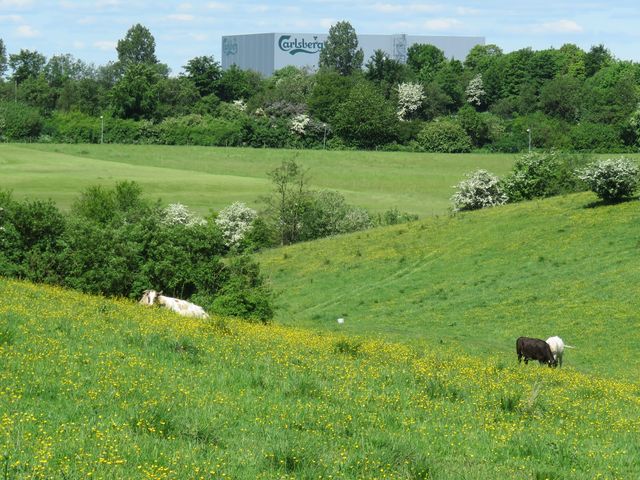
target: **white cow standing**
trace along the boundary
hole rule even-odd
[[[564,344],[563,340],[557,336],[551,336],[546,341],[550,348],[554,358],[559,366],[562,366],[562,360],[564,348],[576,348],[569,345]]]
[[[154,290],[145,290],[139,303],[145,305],[150,306],[156,304],[156,303],[177,313],[184,316],[199,318],[210,318],[203,308],[188,301],[162,295],[162,294]]]

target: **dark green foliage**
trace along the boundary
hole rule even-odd
[[[21,103],[7,102],[0,102],[0,139],[11,141],[22,141],[36,138],[40,135],[43,124],[42,118],[37,109],[29,107]]]
[[[333,122],[334,131],[349,144],[361,148],[370,148],[392,142],[397,138],[397,129],[398,119],[394,108],[376,88],[365,82],[361,82],[354,86],[345,102],[338,107]]]
[[[330,27],[328,36],[320,53],[319,63],[319,67],[337,71],[340,75],[347,76],[361,69],[364,58],[364,54],[362,49],[358,47],[358,42],[356,32],[348,21],[340,21]]]
[[[19,53],[9,55],[9,66],[13,71],[12,79],[19,84],[28,79],[29,78],[37,78],[41,72],[42,74],[46,61],[45,56],[36,51],[21,49]]]
[[[258,264],[246,256],[232,258],[225,268],[224,275],[226,280],[216,296],[210,304],[212,311],[221,315],[234,316],[258,322],[267,323],[272,319],[274,314],[272,304],[273,296],[259,270]],[[204,300],[202,304],[208,304]]]
[[[123,118],[138,120],[143,118],[148,119],[153,117],[158,103],[158,91],[157,87],[160,77],[157,71],[152,65],[134,63],[129,65],[122,78],[111,90],[111,104],[116,116]]]
[[[219,62],[215,61],[214,56],[200,56],[192,59],[183,67],[186,73],[186,77],[193,81],[200,95],[204,97],[215,93],[217,88],[217,84],[222,76],[222,69]]]
[[[221,100],[228,102],[236,100],[247,100],[258,94],[262,88],[261,76],[256,72],[241,70],[235,65],[232,66],[225,70],[217,82],[215,93]]]
[[[270,291],[259,272],[257,264],[247,257],[237,261],[232,259],[225,263],[222,257],[228,254],[221,233],[213,221],[193,225],[167,224],[162,208],[143,199],[139,185],[133,182],[120,182],[112,189],[96,186],[85,190],[74,204],[70,216],[66,219],[51,202],[32,201],[14,202],[8,192],[0,192],[0,274],[61,285],[91,293],[136,298],[146,289],[153,288],[171,296],[187,299],[195,295],[210,306],[215,302],[220,313],[248,317],[265,322],[273,316]]]
[[[169,145],[200,145],[231,146],[240,145],[242,140],[242,133],[243,127],[242,122],[194,114],[180,117],[171,117],[166,119],[155,128],[158,134],[157,143]]]
[[[310,95],[308,102],[310,113],[321,120],[327,122],[331,122],[341,104],[348,98],[350,91],[354,84],[354,79],[351,77],[345,77],[334,71],[321,71],[316,76],[316,80],[315,85]]]
[[[127,31],[125,38],[118,41],[116,48],[119,62],[126,67],[131,64],[141,63],[152,64],[158,63],[155,53],[155,39],[147,28],[140,24],[136,24]]]
[[[429,83],[434,80],[436,75],[446,62],[443,51],[433,45],[425,44],[413,44],[407,51],[407,65],[418,77],[424,83]]]
[[[618,126],[614,125],[606,125],[588,122],[581,122],[571,128],[570,134],[572,149],[584,152],[614,152],[621,151],[623,147],[621,132]]]
[[[6,71],[7,67],[7,55],[6,48],[2,39],[0,37],[0,77],[1,79],[4,75]]]
[[[430,152],[455,153],[469,152],[472,146],[470,138],[458,122],[447,118],[443,118],[426,124],[418,135],[418,141],[423,150]]]

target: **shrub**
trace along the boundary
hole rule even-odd
[[[349,205],[341,193],[334,191],[323,190],[310,192],[310,200],[305,212],[302,222],[304,239],[314,239],[366,229],[370,227],[372,223],[367,211]]]
[[[616,202],[632,196],[640,182],[640,170],[637,164],[630,160],[622,157],[618,159],[612,159],[602,160],[591,164],[579,172],[579,178],[584,181],[593,192],[606,202]]]
[[[29,107],[21,103],[9,102],[0,102],[0,140],[3,139],[10,141],[19,141],[33,139],[39,136],[43,126],[43,121],[37,109]]]
[[[421,147],[428,152],[457,153],[462,153],[471,151],[472,144],[470,138],[460,125],[460,124],[451,119],[440,119],[426,124],[418,135],[418,141]]]
[[[56,111],[46,125],[47,133],[51,136],[54,141],[62,143],[98,143],[101,138],[101,122],[99,118],[94,117],[78,112],[71,112],[65,113]]]
[[[623,144],[619,127],[615,125],[590,123],[588,122],[582,122],[572,127],[570,134],[571,144],[575,150],[579,151],[600,152],[620,152],[623,148]]]
[[[253,228],[253,223],[258,215],[255,210],[248,207],[243,202],[236,202],[220,211],[215,221],[222,233],[226,245],[230,248],[239,245]]]
[[[164,208],[163,211],[162,222],[167,225],[171,226],[180,225],[188,227],[205,224],[206,221],[189,210],[185,205],[178,203],[174,204],[171,204]]]
[[[208,302],[206,298],[201,297],[203,305],[209,306],[211,311],[221,315],[235,316],[256,322],[268,323],[273,317],[272,298],[273,296],[259,270],[258,264],[245,255],[231,259],[223,274],[226,274],[226,280],[217,295]]]
[[[517,159],[513,167],[513,171],[504,181],[504,189],[509,198],[509,200],[513,202],[541,197],[551,196],[557,193],[559,180],[560,168],[560,163],[555,153],[532,153],[526,154]]]
[[[467,179],[462,181],[455,187],[457,191],[452,197],[453,207],[454,211],[469,210],[473,210],[505,204],[507,200],[507,195],[503,192],[498,178],[485,170],[482,169],[467,175]]]

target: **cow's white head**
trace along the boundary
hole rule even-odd
[[[150,306],[154,304],[157,298],[158,294],[155,290],[145,290],[142,297],[139,303],[141,304]]]

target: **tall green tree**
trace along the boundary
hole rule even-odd
[[[438,72],[446,62],[444,52],[433,45],[425,44],[415,44],[410,46],[407,52],[407,64],[411,70],[417,74],[420,80],[424,83],[432,82]]]
[[[19,84],[28,79],[29,78],[37,78],[43,71],[46,61],[45,56],[36,51],[21,49],[18,54],[11,54],[9,57],[9,65],[13,72],[12,79]]]
[[[320,53],[319,64],[319,68],[335,69],[340,75],[347,76],[361,69],[363,64],[364,56],[363,50],[358,47],[358,41],[356,33],[354,29],[348,21],[341,21],[330,27],[327,39]]]
[[[60,88],[66,83],[71,80],[79,80],[87,77],[91,78],[94,74],[93,68],[81,60],[75,58],[69,54],[55,55],[50,58],[43,69],[45,77],[51,87]]]
[[[352,88],[346,101],[339,106],[333,121],[334,131],[349,144],[361,148],[374,148],[397,140],[398,122],[395,106],[384,97],[382,93],[369,82],[361,81]]]
[[[158,60],[155,54],[155,40],[153,36],[147,28],[140,24],[136,24],[129,29],[126,34],[124,39],[119,40],[116,48],[118,56],[118,60],[125,68],[130,64],[136,64],[140,63],[149,64],[157,64]]]
[[[3,77],[7,69],[7,57],[6,48],[2,39],[0,37],[0,79]]]
[[[407,79],[407,67],[403,64],[396,60],[389,58],[387,54],[381,50],[376,50],[370,58],[365,67],[366,69],[365,77],[379,86],[384,92],[388,98],[396,85],[403,82]]]
[[[223,72],[219,62],[215,61],[214,56],[198,56],[188,61],[186,66],[182,66],[186,73],[186,77],[192,80],[201,96],[204,97],[215,92],[219,81]]]
[[[137,120],[142,119],[151,119],[155,113],[158,102],[158,83],[161,77],[152,65],[144,64],[135,64],[129,66],[123,77],[111,90],[111,103],[115,114],[122,118],[129,118]]]
[[[598,71],[612,63],[613,57],[608,49],[602,44],[596,46],[592,46],[590,50],[586,54],[584,59],[586,75],[588,77],[595,75]]]

